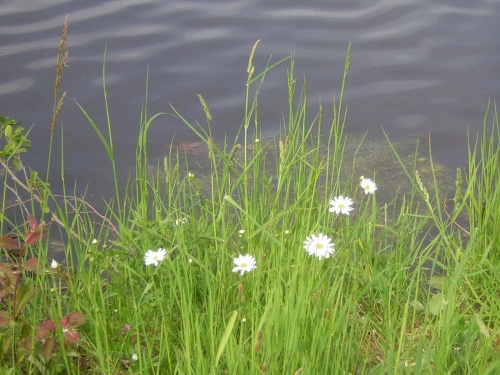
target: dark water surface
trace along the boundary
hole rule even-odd
[[[345,102],[348,106],[347,131],[355,133],[369,132],[377,138],[383,129],[396,139],[422,136],[431,131],[435,155],[441,163],[454,167],[466,163],[467,128],[478,132],[489,99],[500,101],[500,0],[406,0],[322,0],[227,0],[223,1],[95,0],[0,0],[0,115],[14,118],[32,129],[33,150],[23,159],[30,168],[41,170],[45,167],[53,101],[52,92],[59,39],[65,17],[69,14],[68,59],[61,87],[69,93],[59,120],[64,124],[66,178],[83,186],[90,184],[90,192],[101,197],[110,189],[109,165],[103,146],[72,99],[76,99],[105,130],[105,118],[101,76],[104,49],[107,44],[107,86],[116,147],[122,175],[131,172],[148,65],[150,70],[149,103],[150,113],[170,111],[169,102],[190,120],[204,123],[204,114],[195,94],[203,94],[213,114],[213,134],[221,141],[226,134],[232,140],[242,120],[248,54],[256,39],[262,39],[255,61],[257,71],[263,68],[271,55],[274,62],[295,52],[297,77],[306,77],[311,111],[316,110],[320,98],[326,107],[339,92],[347,44],[353,43]],[[269,75],[264,86],[260,110],[263,134],[271,134],[278,130],[281,113],[286,112],[286,63]],[[155,122],[151,132],[151,152],[161,158],[175,134],[175,142],[194,140],[193,134],[174,117],[164,116]]]

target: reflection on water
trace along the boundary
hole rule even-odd
[[[0,113],[33,126],[34,151],[24,160],[33,168],[43,170],[51,116],[55,60],[64,18],[68,13],[70,22],[68,40],[69,58],[61,88],[69,93],[61,117],[65,132],[67,178],[91,185],[98,196],[108,188],[105,150],[71,99],[76,99],[105,129],[101,82],[103,54],[107,45],[107,86],[116,147],[123,173],[128,173],[134,153],[140,112],[144,98],[146,71],[150,70],[149,113],[169,111],[169,103],[193,122],[205,119],[195,94],[201,93],[210,107],[214,119],[212,126],[215,137],[233,137],[242,119],[248,53],[255,40],[262,39],[255,61],[257,68],[263,68],[271,55],[274,62],[295,52],[296,74],[307,78],[309,102],[313,111],[321,98],[326,104],[339,91],[345,51],[350,41],[353,45],[345,102],[349,107],[347,126],[350,132],[380,134],[383,127],[394,139],[431,133],[435,156],[452,167],[465,162],[466,127],[479,130],[488,99],[498,100],[500,93],[500,2],[493,0],[469,2],[445,0],[437,1],[412,0],[404,2],[387,0],[359,1],[237,0],[192,1],[128,0],[100,1],[54,0],[50,1],[8,0],[0,4],[0,70]],[[262,94],[261,127],[265,135],[278,131],[281,112],[286,112],[286,65],[268,75]],[[191,132],[172,116],[162,116],[151,129],[151,152],[161,158],[174,136],[178,143],[194,139]]]

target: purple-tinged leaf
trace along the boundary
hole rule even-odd
[[[37,221],[35,217],[29,214],[28,213],[27,217],[30,228],[30,230],[34,230],[37,229],[38,225]]]
[[[60,324],[61,328],[67,328],[71,326],[75,327],[78,326],[83,325],[86,321],[86,315],[80,312],[74,312],[67,315],[61,319]]]
[[[43,271],[43,266],[40,270],[39,267],[39,262],[38,258],[31,258],[23,264],[23,267],[28,270],[36,273],[39,271]]]
[[[80,336],[77,331],[73,330],[69,330],[69,331],[64,332],[64,336],[66,340],[70,343],[76,343],[80,341]]]
[[[16,240],[9,236],[10,235],[7,235],[0,237],[0,248],[2,248],[8,250],[20,250],[21,248]]]
[[[37,325],[36,335],[35,336],[36,340],[39,340],[45,337],[54,332],[56,326],[54,322],[50,320],[46,320],[41,323]]]

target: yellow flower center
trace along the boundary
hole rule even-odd
[[[319,251],[320,250],[324,247],[323,244],[319,243],[317,245],[316,243],[316,247]]]

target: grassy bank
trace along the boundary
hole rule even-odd
[[[136,156],[136,167],[125,194],[120,192],[107,102],[107,125],[97,124],[81,102],[81,109],[107,150],[117,190],[107,212],[99,213],[68,191],[57,197],[46,181],[20,164],[20,155],[30,145],[18,123],[2,119],[3,152],[1,158],[3,169],[2,231],[0,359],[4,373],[141,374],[494,374],[500,372],[500,230],[499,148],[500,130],[496,109],[487,107],[483,134],[470,136],[468,169],[458,170],[452,194],[444,194],[429,147],[426,162],[428,175],[424,178],[418,149],[411,159],[401,157],[396,146],[387,138],[397,170],[381,179],[377,170],[358,165],[363,142],[348,152],[350,143],[342,95],[349,66],[349,50],[340,94],[333,106],[309,117],[305,90],[297,86],[293,58],[276,64],[289,64],[287,81],[289,106],[274,140],[264,142],[260,137],[259,93],[266,75],[273,73],[274,64],[257,73],[253,64],[254,46],[249,61],[245,113],[236,141],[216,142],[211,136],[212,115],[203,97],[199,97],[207,118],[202,126],[172,109],[168,111],[190,128],[206,149],[204,171],[191,167],[189,158],[173,146],[152,174],[148,151],[148,131],[159,115],[149,116],[146,101],[141,117]],[[56,232],[64,238],[64,263],[52,262],[53,243],[50,239]],[[62,103],[56,82],[54,115]]]

